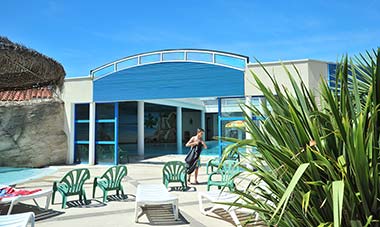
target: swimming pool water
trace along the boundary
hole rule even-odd
[[[0,167],[0,185],[13,185],[28,181],[49,175],[57,171],[57,169],[52,167],[44,168],[24,168],[4,167]]]
[[[177,144],[173,143],[157,144],[152,144],[146,143],[144,146],[144,153],[145,157],[156,156],[172,154],[187,154],[190,148],[184,146],[182,147],[182,151],[178,151],[177,148]],[[200,154],[203,156],[218,156],[219,154],[218,141],[206,141],[206,146],[207,144],[208,149],[203,149],[202,153]],[[128,154],[131,155],[137,155],[137,145],[133,144],[125,144],[120,146],[122,147],[122,148],[127,150]]]

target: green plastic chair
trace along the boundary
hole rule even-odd
[[[163,168],[163,184],[168,188],[169,183],[176,182],[180,182],[182,186],[182,189],[185,190],[187,189],[187,180],[186,182],[187,176],[187,170],[186,165],[184,162],[178,161],[170,161],[165,164]]]
[[[218,168],[218,165],[219,167],[221,161],[221,157],[218,157],[211,159],[207,162],[206,167],[206,174],[209,174],[209,172],[214,172],[214,168]],[[227,160],[240,161],[240,157],[238,153],[235,153],[227,157]],[[208,170],[211,169],[211,171]]]
[[[103,202],[105,203],[107,200],[107,195],[108,191],[111,191],[116,190],[116,193],[119,197],[119,193],[120,191],[124,198],[124,192],[123,187],[121,183],[122,179],[127,175],[127,167],[123,165],[116,165],[118,166],[113,166],[108,169],[101,177],[96,177],[94,178],[93,191],[93,199],[95,196],[96,187],[99,187],[103,192]]]
[[[238,167],[236,166],[237,162],[233,160],[227,160],[225,161],[224,161],[221,167],[209,175],[207,185],[207,191],[209,191],[211,186],[217,186],[219,190],[223,187],[227,187],[230,191],[234,191],[235,189],[234,177],[239,173]],[[216,180],[214,178],[218,175],[220,179]]]
[[[54,204],[55,194],[58,191],[62,196],[62,208],[63,210],[66,206],[67,198],[68,196],[79,195],[79,199],[81,202],[83,198],[85,200],[84,201],[87,205],[87,200],[85,192],[84,187],[83,187],[86,180],[90,179],[90,173],[88,169],[86,168],[82,168],[80,169],[75,169],[70,171],[59,181],[57,181],[53,182],[52,204]]]

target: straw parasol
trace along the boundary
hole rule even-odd
[[[0,36],[0,91],[11,90],[23,90],[33,88],[37,88],[51,85],[60,88],[62,87],[64,81],[65,73],[64,69],[60,63],[34,50],[10,41],[8,38]]]

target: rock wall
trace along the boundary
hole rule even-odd
[[[29,167],[39,167],[56,164],[62,164],[66,162],[67,153],[68,149],[67,144],[67,136],[64,130],[64,105],[62,101],[56,101],[51,100],[26,103],[24,102],[18,103],[0,104],[0,166]]]

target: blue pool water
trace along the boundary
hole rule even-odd
[[[24,168],[4,167],[0,167],[0,185],[13,185],[39,178],[49,175],[57,171],[57,169],[52,167],[46,168]]]
[[[144,145],[144,153],[145,157],[150,157],[163,155],[174,154],[187,154],[190,148],[184,146],[182,147],[182,151],[178,151],[177,148],[177,144],[173,143],[174,144],[165,143],[167,144],[150,144],[148,143]],[[202,153],[200,154],[203,156],[218,156],[219,154],[218,141],[206,141],[206,146],[207,144],[208,149],[203,149]],[[137,155],[137,145],[133,144],[127,144],[122,146],[123,148],[127,150],[129,155]]]
[[[144,146],[144,154],[145,158],[147,158],[165,155],[178,154],[185,155],[189,152],[190,148],[188,147],[183,146],[182,151],[178,151],[177,148],[177,144],[173,143],[160,144],[156,143],[157,144],[152,144],[146,143]],[[219,156],[219,150],[218,141],[207,141],[205,142],[208,147],[208,149],[203,149],[201,156]],[[123,144],[125,145],[121,145],[121,148],[126,150],[128,154],[128,155],[135,156],[133,155],[138,155],[137,150],[137,144]],[[241,149],[245,150],[245,147]]]

